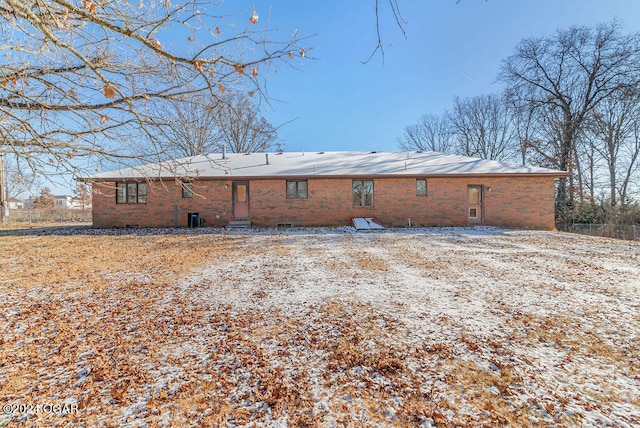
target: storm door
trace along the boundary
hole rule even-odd
[[[233,182],[232,188],[233,200],[233,214],[234,218],[239,219],[245,219],[249,217],[249,182]]]
[[[468,216],[469,222],[479,223],[483,221],[484,211],[484,204],[483,185],[468,185],[468,199],[469,203],[468,212]]]

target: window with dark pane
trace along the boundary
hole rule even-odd
[[[308,196],[308,189],[307,191],[308,186],[307,181],[298,181],[297,184],[297,197],[301,199],[306,199]]]
[[[372,207],[373,205],[373,181],[369,180],[367,181],[363,181],[363,195],[364,199],[363,201],[363,205],[367,207]]]
[[[116,183],[116,203],[121,204],[136,204],[140,203],[143,204],[147,202],[147,188],[146,183]]]
[[[425,179],[417,179],[416,182],[416,195],[419,196],[427,196],[427,180]]]
[[[192,198],[193,196],[193,184],[190,182],[183,182],[182,185],[182,197],[185,198]]]
[[[137,194],[137,203],[146,203],[147,201],[147,187],[146,183],[138,183]]]
[[[134,204],[138,202],[137,197],[137,183],[128,183],[127,186],[127,203],[132,204],[130,203],[134,203]]]
[[[126,183],[116,183],[116,203],[121,204],[127,203],[127,195],[126,191],[127,191]]]
[[[373,195],[374,189],[373,184],[373,180],[352,180],[352,185],[353,207],[373,207]]]
[[[361,207],[362,205],[362,181],[358,181],[354,180],[352,184],[353,202],[353,206],[356,207]]]
[[[306,180],[288,180],[286,183],[286,199],[306,199],[308,196],[308,185]]]

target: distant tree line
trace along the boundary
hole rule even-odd
[[[640,222],[638,199],[640,186],[640,33],[623,33],[619,21],[591,27],[582,26],[558,30],[551,36],[524,39],[516,47],[512,55],[502,61],[497,79],[506,85],[502,93],[455,99],[450,111],[422,116],[417,123],[407,126],[398,142],[401,148],[407,150],[428,150],[549,167],[574,173],[572,177],[559,179],[556,198],[557,218],[559,222]]]

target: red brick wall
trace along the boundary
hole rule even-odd
[[[405,226],[409,223],[418,226],[465,226],[469,224],[467,186],[471,184],[484,185],[484,221],[480,224],[517,228],[554,229],[554,179],[549,177],[471,177],[467,178],[428,178],[428,196],[416,196],[416,178],[394,178],[374,179],[374,207],[352,207],[352,179],[308,179],[308,199],[286,199],[286,181],[282,179],[250,180],[249,188],[250,204],[250,222],[260,226],[275,226],[281,222],[295,226],[330,225],[348,225],[351,217],[378,217],[386,226]],[[174,210],[177,210],[178,227],[187,226],[187,212],[198,212],[204,220],[204,226],[225,226],[232,219],[232,181],[199,181],[194,184],[194,198],[183,198],[180,185],[174,182],[150,182],[148,186],[147,204],[115,204],[115,183],[94,184],[93,219],[95,227],[122,227],[128,225],[156,227],[172,227],[174,223]]]
[[[116,204],[115,191],[115,183],[98,183],[93,185],[93,227],[124,227],[128,225],[132,226],[155,227],[174,227],[174,211],[177,210],[178,227],[187,227],[188,213],[197,212],[205,219],[205,226],[219,226],[226,225],[231,218],[231,183],[219,181],[202,181],[193,184],[193,198],[182,198],[182,186],[175,182],[163,181],[165,182],[148,182],[147,187],[147,204]]]

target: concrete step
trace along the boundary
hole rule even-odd
[[[242,221],[238,220],[236,221],[231,221],[227,226],[227,228],[251,228],[252,226],[251,222],[249,221]]]

